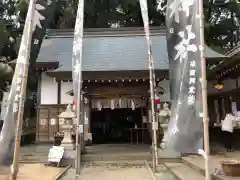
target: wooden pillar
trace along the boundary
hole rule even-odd
[[[85,97],[86,98],[85,105],[84,120],[84,140],[86,141],[88,140],[89,126],[90,128],[89,123],[90,108],[89,106],[90,105],[89,103],[89,99]]]
[[[92,133],[91,130],[91,116],[92,104],[92,100],[93,99],[89,98],[89,129],[88,133]]]
[[[61,81],[57,81],[57,104],[61,104]]]
[[[36,143],[39,142],[40,138],[39,136],[40,126],[40,107],[39,107],[41,103],[41,89],[42,73],[38,71],[36,74],[37,74],[38,81],[37,94],[37,114],[36,129],[36,140],[35,138]]]
[[[226,115],[225,106],[225,102],[224,95],[221,99],[221,105],[222,115],[221,119],[224,119]]]
[[[218,99],[215,100],[215,98],[213,101],[215,113],[216,115],[216,123],[219,124],[221,123],[221,120],[219,112],[219,106]]]
[[[81,144],[80,142],[81,148],[81,153],[84,154],[85,152],[85,148],[84,133],[85,124],[84,126],[85,109],[84,97],[82,94],[81,105],[80,113],[81,111],[81,115],[80,119],[81,117],[81,121],[80,123],[82,126],[83,132],[81,133],[80,140]]]
[[[61,81],[58,81],[57,84],[57,103],[58,105],[61,104],[61,84],[62,86]],[[56,122],[57,132],[59,132],[60,128],[59,121],[58,118]],[[60,114],[61,113],[59,108],[58,110],[58,114]]]
[[[88,101],[88,131],[87,140],[90,146],[92,143],[92,139],[91,124],[91,114],[92,104],[92,100],[89,96]],[[90,137],[91,135],[91,139]]]
[[[235,91],[234,96],[233,98],[236,103],[237,112],[239,109],[239,102],[238,98],[237,98],[239,93],[237,91],[236,93]],[[239,87],[239,81],[237,77],[236,79],[236,89],[240,88]]]
[[[143,107],[140,107],[141,111],[141,123],[142,121],[141,126],[141,138],[142,142],[140,143],[144,144],[144,137],[143,139],[144,135],[144,128],[143,115],[144,115],[143,111]]]

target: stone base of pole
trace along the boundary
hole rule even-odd
[[[164,125],[165,124],[161,125],[162,128],[164,132],[164,136],[162,142],[160,146],[162,147],[160,148],[158,148],[158,158],[161,159],[179,159],[181,158],[181,154],[182,153],[169,150],[163,148],[165,148],[165,144],[166,136],[168,128],[168,124]]]

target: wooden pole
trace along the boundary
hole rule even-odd
[[[31,48],[32,32],[33,26],[33,22],[32,24],[35,9],[36,1],[37,0],[31,0],[29,4],[28,12],[25,24],[25,28],[28,22],[29,23],[28,27],[28,29],[24,29],[24,33],[27,32],[25,35],[27,39],[26,41],[27,43],[27,47],[26,45],[27,51],[27,55],[26,60],[24,60],[23,74],[21,88],[20,95],[19,110],[17,114],[17,125],[15,141],[15,145],[13,161],[12,168],[12,180],[16,180],[17,179],[18,169],[18,162],[20,154],[20,147],[22,131],[23,117],[24,112],[24,108],[26,93],[27,84],[28,76],[29,59]],[[23,40],[20,45],[23,46]],[[20,48],[21,51],[21,46]]]
[[[211,176],[209,170],[209,155],[210,151],[209,144],[209,119],[208,115],[207,98],[207,89],[206,70],[206,61],[204,55],[204,48],[205,44],[204,39],[204,25],[203,6],[203,0],[199,0],[199,9],[200,27],[200,56],[201,60],[202,76],[202,95],[203,113],[203,117],[204,135],[204,147],[205,171],[205,179],[207,180],[211,180]]]
[[[77,62],[75,62],[77,77],[77,82],[78,80],[77,87],[76,97],[77,101],[77,106],[76,113],[77,119],[76,138],[76,160],[75,165],[76,171],[76,175],[75,179],[78,179],[80,175],[81,157],[81,150],[82,152],[81,145],[82,139],[81,137],[80,126],[83,121],[82,118],[82,103],[83,99],[82,84],[82,50],[83,46],[82,42],[83,36],[84,13],[84,0],[80,0],[78,3],[77,18],[76,17],[74,36],[74,42],[73,48],[75,52],[78,57],[74,57],[77,59],[72,59]]]
[[[76,165],[76,179],[80,176],[81,160],[81,155],[82,147],[81,143],[82,139],[80,129],[82,114],[82,103],[81,103],[83,98],[82,95],[81,87],[82,87],[81,77],[79,74],[79,79],[80,83],[79,81],[78,93],[77,98],[78,96],[77,103],[77,120],[76,137],[76,163],[75,161]]]
[[[153,61],[151,53],[150,53],[149,54],[149,70],[150,82],[149,80],[150,86],[150,90],[151,102],[152,120],[152,151],[152,155],[153,171],[156,172],[157,160],[157,135],[156,131],[157,129],[156,124],[156,120],[155,103],[155,81],[153,69]],[[150,39],[148,39],[148,50],[151,52],[151,48]]]

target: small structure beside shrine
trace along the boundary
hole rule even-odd
[[[239,72],[240,64],[240,46],[236,46],[236,47],[225,54],[228,58],[227,60],[219,62],[216,66],[213,66],[208,69],[208,104],[210,123],[210,142],[216,144],[222,144],[221,120],[223,120],[228,112],[233,112],[234,115],[240,117],[240,103],[239,98],[240,92],[240,88],[239,84],[240,80],[240,70]],[[240,131],[240,126],[236,126],[235,129],[233,141],[234,147],[236,149],[240,149],[239,139]]]

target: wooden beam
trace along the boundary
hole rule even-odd
[[[59,80],[57,83],[57,103],[60,104],[61,104],[61,83]]]
[[[225,60],[221,63],[217,65],[217,66],[210,70],[208,70],[207,74],[207,78],[209,79],[213,79],[217,77],[217,76],[221,76],[221,74],[226,73],[224,72],[228,69],[236,68],[236,65],[240,66],[239,63],[239,58],[237,57],[231,57],[233,58],[223,59]],[[225,78],[226,78],[225,74],[224,77]]]
[[[149,94],[148,91],[148,85],[146,83],[142,84],[133,86],[125,86],[121,87],[113,86],[104,86],[98,85],[90,87],[88,87],[85,89],[83,90],[85,91],[87,95],[96,96],[112,97],[113,96],[117,97],[122,96],[140,95],[144,96],[145,95]]]
[[[134,80],[135,79],[149,79],[149,74],[148,70],[139,70],[137,71],[112,71],[90,72],[92,71],[85,72],[84,70],[83,75],[83,80],[120,80],[124,79],[126,80],[130,79]],[[72,80],[72,73],[71,71],[65,72],[48,71],[47,74],[48,76],[56,78],[56,80]],[[168,77],[168,70],[155,70],[156,79],[167,79]]]
[[[83,85],[85,88],[90,89],[107,88],[112,88],[116,87],[119,88],[132,87],[130,88],[137,87],[135,88],[149,87],[149,81],[145,80],[139,80],[138,82],[134,81],[128,82],[130,81],[123,81],[125,82],[120,81],[116,82],[112,81],[111,83],[100,83],[102,82],[96,83],[92,83],[84,82]]]

